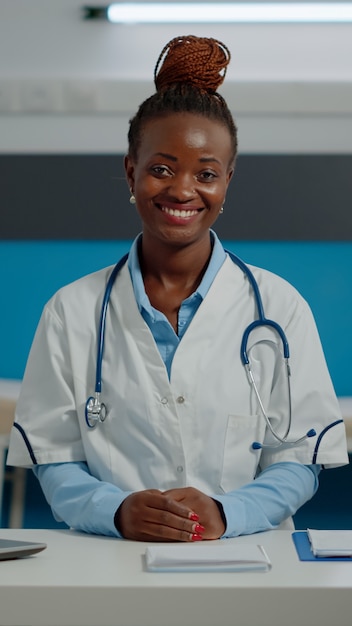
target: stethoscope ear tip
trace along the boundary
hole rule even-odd
[[[256,441],[252,443],[252,449],[254,450],[258,450],[262,448],[262,444],[259,442]]]
[[[310,429],[307,433],[307,435],[306,435],[308,438],[316,436],[316,432],[315,429]]]

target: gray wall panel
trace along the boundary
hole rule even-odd
[[[122,155],[0,155],[0,239],[62,239],[77,240],[132,239],[140,229],[140,222],[135,208],[129,204],[129,194],[124,175]],[[221,238],[239,240],[352,240],[352,155],[241,155],[238,159],[236,171],[227,196],[224,213],[217,221],[216,230]]]

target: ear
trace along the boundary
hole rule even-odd
[[[129,155],[125,155],[124,160],[124,166],[126,178],[129,188],[130,189],[134,189],[134,173],[135,167],[133,162],[130,156]]]
[[[228,170],[227,175],[227,184],[228,186],[230,182],[234,173],[234,167],[232,167]]]

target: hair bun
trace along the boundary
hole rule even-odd
[[[163,49],[156,64],[154,72],[154,80],[157,91],[162,90],[175,83],[189,83],[203,90],[214,93],[223,82],[231,56],[227,47],[219,41],[212,38],[198,37],[190,35],[177,37],[171,40]]]

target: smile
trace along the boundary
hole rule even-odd
[[[186,218],[191,217],[198,214],[198,210],[191,209],[193,210],[186,210],[182,209],[182,210],[170,208],[162,206],[161,209],[164,212],[172,216],[182,218]]]

